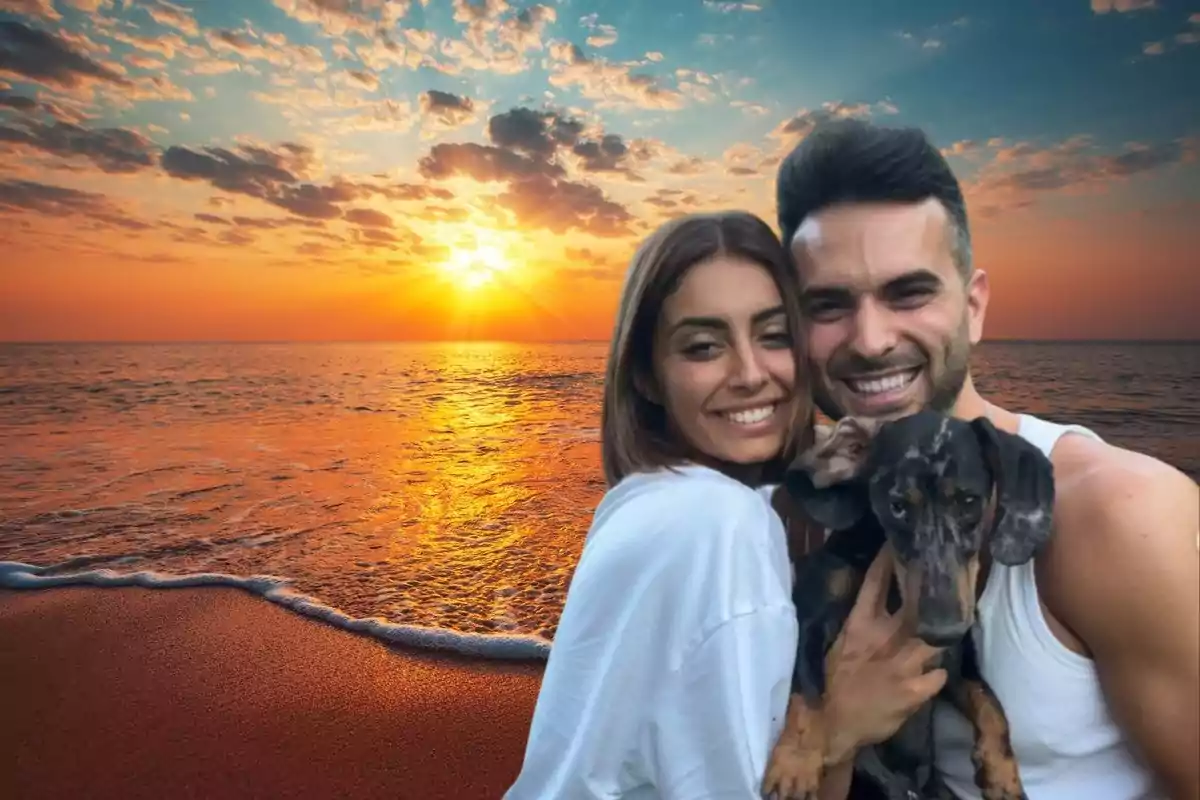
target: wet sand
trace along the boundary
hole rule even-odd
[[[0,592],[0,797],[28,800],[79,798],[376,798],[426,800],[499,798],[518,772],[541,674],[541,664],[482,661],[401,649],[303,617],[241,590],[224,588],[168,589],[73,587]]]

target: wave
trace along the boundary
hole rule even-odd
[[[297,613],[325,622],[354,633],[368,635],[386,643],[423,649],[449,651],[469,656],[499,660],[546,660],[552,643],[541,636],[515,634],[476,634],[448,629],[392,623],[380,617],[355,618],[290,588],[290,579],[268,575],[243,576],[214,572],[206,572],[177,575],[148,570],[121,573],[109,568],[48,575],[63,565],[39,566],[13,561],[0,561],[0,588],[26,590],[66,586],[123,587],[136,586],[156,589],[219,586],[244,589]]]

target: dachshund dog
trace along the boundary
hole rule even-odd
[[[771,756],[763,786],[766,797],[815,799],[823,770],[826,740],[820,717],[826,678],[826,655],[841,631],[869,566],[886,542],[893,550],[894,578],[889,587],[888,610],[901,613],[918,637],[941,650],[939,658],[949,677],[941,693],[973,723],[976,782],[986,800],[1024,800],[1025,795],[1011,747],[1006,715],[981,675],[972,636],[982,560],[1011,566],[1027,562],[1045,545],[1051,532],[1054,485],[1051,462],[1042,452],[1019,436],[1000,431],[986,417],[967,422],[927,410],[884,423],[847,417],[793,462],[773,499],[785,519],[799,512],[832,532],[820,549],[797,560],[793,597],[799,621],[799,643],[786,724]],[[940,798],[952,796],[933,770],[932,700],[916,713],[886,742],[861,750],[855,762],[855,786],[872,785],[886,798]]]

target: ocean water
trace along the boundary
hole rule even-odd
[[[404,343],[364,344],[0,345],[0,586],[29,587],[61,583],[241,586],[299,611],[393,641],[497,657],[538,657],[547,654],[568,581],[603,487],[597,442],[605,344]],[[974,364],[980,388],[999,405],[1088,426],[1115,443],[1150,453],[1200,478],[1200,345],[986,344],[978,349]]]

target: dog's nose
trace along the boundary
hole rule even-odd
[[[952,626],[938,625],[936,626],[919,626],[917,632],[918,637],[931,647],[949,647],[959,642],[967,630],[961,626]]]

